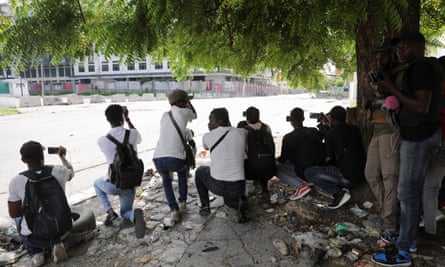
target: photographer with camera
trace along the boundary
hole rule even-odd
[[[370,125],[371,134],[368,146],[367,159],[365,169],[365,177],[375,197],[380,208],[380,220],[370,222],[372,227],[381,229],[385,232],[392,233],[396,231],[398,222],[399,208],[397,197],[397,191],[399,168],[399,153],[398,149],[399,135],[396,129],[391,126],[391,117],[394,113],[385,104],[385,99],[389,94],[375,83],[386,77],[395,81],[397,76],[399,65],[395,51],[395,47],[390,43],[391,39],[385,38],[382,44],[373,50],[375,57],[377,69],[370,72],[369,77],[371,82],[371,86],[375,89],[375,97],[367,101],[368,118]]]
[[[334,106],[327,115],[329,121],[325,124],[331,127],[328,131],[325,138],[326,154],[326,158],[324,162],[318,166],[309,167],[305,169],[304,174],[308,181],[318,186],[333,197],[333,202],[326,207],[334,210],[345,204],[351,197],[349,190],[352,186],[358,185],[364,178],[363,172],[365,163],[365,153],[359,128],[354,125],[346,123],[346,110],[340,106]]]
[[[304,115],[304,111],[300,108],[297,107],[292,110],[286,120],[289,121],[293,128],[294,128],[292,132],[288,133],[283,137],[281,149],[281,154],[277,159],[277,172],[276,176],[283,182],[295,187],[296,187],[296,192],[289,197],[290,200],[297,200],[308,194],[311,190],[310,186],[305,180],[304,172],[306,168],[324,163],[325,154],[325,150],[323,142],[323,134],[315,128],[303,127]]]
[[[32,205],[32,199],[36,195],[43,198],[46,195],[39,188],[52,189],[55,187],[55,191],[51,190],[52,194],[59,193],[60,201],[49,201],[43,208],[52,212],[56,218],[60,210],[64,215],[68,214],[70,221],[71,217],[70,208],[62,203],[66,198],[64,191],[66,182],[70,181],[74,175],[73,167],[69,161],[65,158],[66,152],[65,147],[61,146],[55,148],[48,152],[52,153],[57,152],[62,164],[53,166],[44,164],[44,152],[45,148],[38,142],[34,141],[28,141],[21,146],[20,151],[22,161],[27,165],[28,170],[20,173],[11,180],[9,184],[8,209],[10,217],[15,219],[17,230],[24,240],[24,247],[28,252],[31,257],[32,266],[42,266],[51,256],[56,264],[68,258],[62,239],[67,232],[60,233],[57,240],[52,240],[48,237],[37,236],[37,232],[33,234],[35,224],[31,224],[30,217],[36,215],[29,212],[30,208],[24,206]],[[40,180],[56,180],[42,188]],[[33,194],[27,187],[31,188],[32,184],[40,185],[36,187],[32,187],[37,191],[32,190]],[[61,221],[59,227],[64,228]],[[28,180],[39,181],[37,182],[28,182]],[[68,224],[66,228],[72,228]],[[46,228],[44,225],[38,228]],[[42,245],[47,242],[49,245]]]

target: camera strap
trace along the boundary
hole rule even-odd
[[[215,148],[225,137],[229,132],[231,130],[227,130],[215,143],[210,149],[210,152],[212,152]]]

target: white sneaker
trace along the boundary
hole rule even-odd
[[[44,255],[43,253],[36,253],[38,254],[34,254],[31,259],[32,267],[37,267],[41,266],[45,264],[45,260]]]
[[[52,253],[54,263],[59,263],[65,261],[68,257],[64,244],[61,242],[59,243],[57,243],[53,246]]]

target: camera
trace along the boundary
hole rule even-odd
[[[245,111],[243,111],[242,116],[245,117],[247,116],[247,112]]]
[[[372,98],[374,99],[369,99],[366,103],[365,108],[371,110],[371,111],[380,110],[384,110],[385,108],[385,98]]]
[[[311,112],[309,115],[309,116],[311,119],[315,119],[319,120],[321,118],[322,114],[323,113],[316,112],[318,113]]]
[[[377,70],[371,70],[368,74],[369,78],[371,82],[375,82],[379,80],[384,79],[385,77],[384,71],[380,69],[375,69]]]
[[[48,147],[48,154],[58,154],[59,152],[59,147]]]
[[[286,116],[286,121],[291,121],[291,117],[290,116]]]

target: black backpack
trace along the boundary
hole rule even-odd
[[[28,178],[25,188],[25,196],[23,202],[24,219],[25,219],[29,228],[33,233],[27,237],[27,242],[34,246],[39,247],[46,248],[55,243],[60,242],[61,237],[69,231],[72,227],[72,223],[71,210],[68,204],[66,196],[62,187],[55,177],[51,175],[53,166],[45,166],[38,172],[30,170],[20,173]]]
[[[265,124],[262,124],[261,128],[257,130],[247,125],[244,128],[248,130],[247,141],[248,146],[247,159],[245,166],[247,175],[249,176],[250,171],[254,175],[261,174],[270,178],[274,175],[276,170],[275,153],[275,144],[273,138],[273,136],[269,133],[268,128]]]
[[[132,145],[128,141],[130,132],[127,128],[125,135],[123,143],[118,142],[114,137],[109,134],[107,136],[108,139],[113,142],[116,146],[116,151],[113,162],[110,166],[109,170],[109,174],[111,182],[118,188],[123,189],[130,189],[141,185],[142,178],[144,170],[144,165],[142,160],[138,158],[138,156]]]

